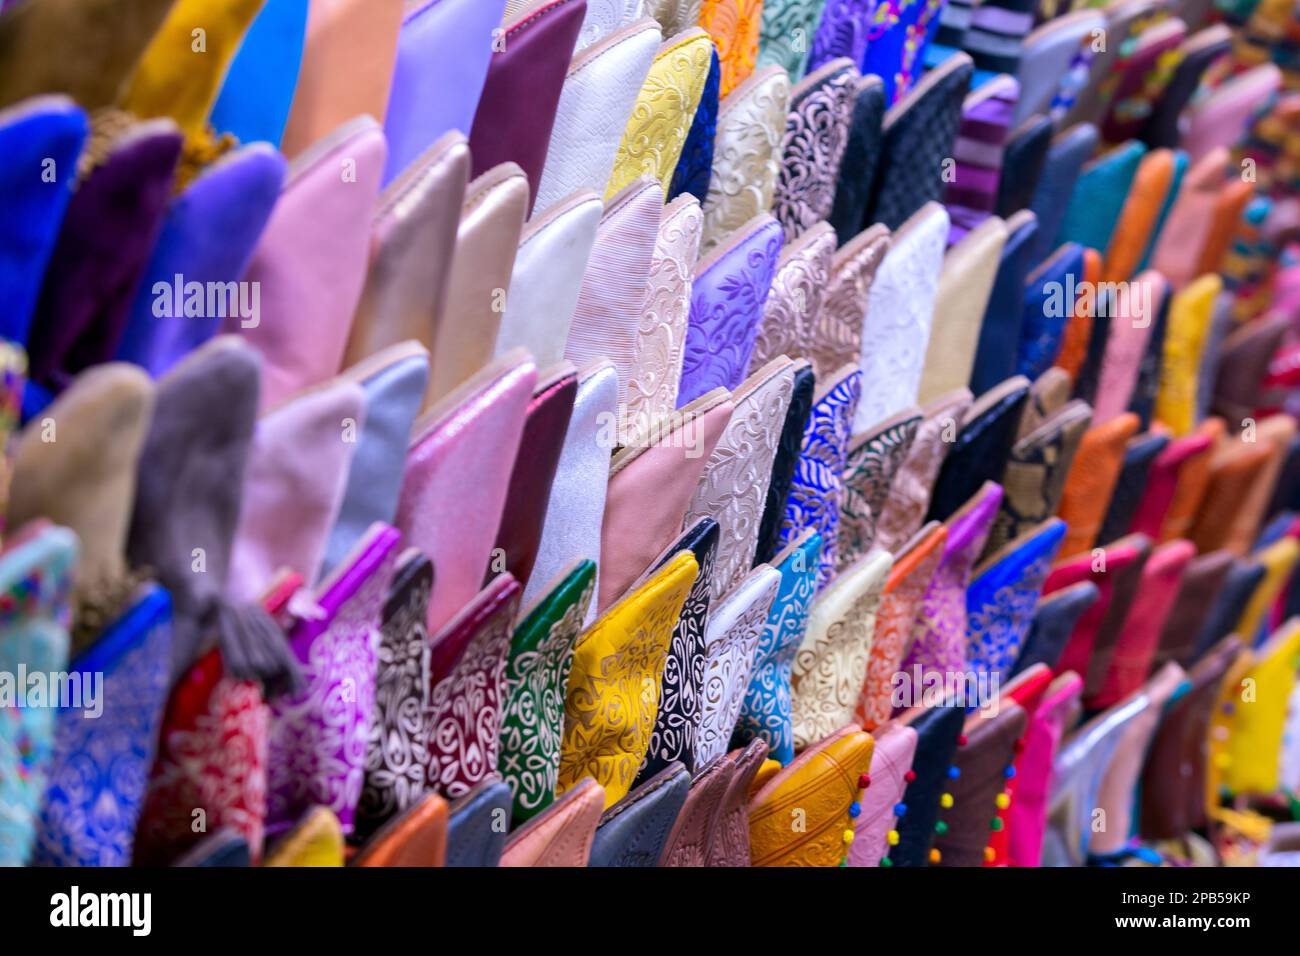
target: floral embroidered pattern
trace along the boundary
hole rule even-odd
[[[70,666],[85,679],[96,672],[103,673],[103,712],[98,719],[87,719],[79,707],[58,710],[54,744],[34,858],[36,865],[85,866],[126,866],[131,863],[133,842],[164,709],[171,665],[171,599],[163,589],[151,584],[134,605]]]
[[[821,306],[815,317],[812,341],[806,344],[815,372],[820,377],[832,374],[846,364],[859,364],[864,324],[867,318],[871,290],[877,271],[889,248],[890,242],[888,232],[884,227],[876,226],[863,232],[834,254],[831,266],[831,274]]]
[[[584,777],[591,777],[606,789],[605,804],[608,808],[628,793],[647,751],[659,704],[660,680],[676,622],[699,569],[693,555],[680,553],[644,586],[609,611],[577,643],[566,692],[564,729],[557,797],[574,788]]]
[[[872,730],[889,720],[892,713],[893,681],[902,663],[908,641],[925,595],[943,554],[942,546],[934,546],[901,580],[889,582],[883,595],[869,657],[867,675],[855,717],[866,730]]]
[[[503,676],[505,686],[501,720],[499,769],[513,796],[513,819],[518,825],[552,804],[558,779],[564,715],[564,697],[573,657],[573,649],[594,594],[595,563],[583,560],[550,594],[546,595],[517,629]]]
[[[702,709],[697,748],[697,759],[703,767],[726,753],[748,688],[756,652],[781,581],[780,572],[763,566],[738,587],[710,621],[702,690]]]
[[[803,76],[812,47],[812,41],[823,12],[826,0],[764,0],[760,30],[760,44],[757,63],[760,68],[771,65],[781,66],[791,77]]]
[[[864,560],[844,574],[813,603],[806,635],[795,658],[792,674],[792,708],[793,730],[796,750],[808,747],[851,722],[866,679],[871,645],[884,586],[892,561],[889,555],[880,552]]]
[[[793,91],[780,153],[781,163],[774,195],[773,213],[781,224],[788,242],[830,215],[834,203],[835,189],[848,140],[857,93],[858,73],[851,63],[829,64],[825,70],[807,78]]]
[[[645,14],[652,17],[661,25],[664,37],[672,37],[698,24],[700,17],[702,0],[644,0]]]
[[[427,620],[433,581],[432,564],[424,557],[400,569],[385,605],[380,631],[374,717],[369,731],[363,788],[357,812],[356,835],[362,841],[394,816],[416,804],[425,792],[429,758],[428,749],[429,639]]]
[[[919,8],[916,22],[906,25],[898,71],[894,77],[892,102],[905,95],[913,88],[917,74],[917,64],[923,64],[925,51],[928,46],[931,32],[931,25],[944,6],[946,0],[913,0],[912,4],[905,5]]]
[[[835,58],[847,57],[855,64],[861,63],[866,51],[876,7],[876,0],[827,0],[813,42],[807,70],[814,71]]]
[[[1013,446],[1002,477],[1004,498],[986,545],[986,553],[994,552],[1056,513],[1076,452],[1091,421],[1090,410],[1082,403],[1062,412]]]
[[[757,368],[782,355],[795,359],[809,357],[824,293],[830,279],[832,258],[836,247],[836,235],[830,228],[814,228],[784,249],[774,277],[755,344],[751,365]]]
[[[694,281],[678,402],[680,408],[718,386],[735,390],[747,375],[760,320],[766,303],[782,244],[780,226],[770,218],[757,223],[751,232],[739,237],[697,276]]]
[[[726,96],[753,73],[756,64],[764,0],[704,0],[698,21],[712,36],[717,46],[722,68],[721,94]]]
[[[746,690],[733,740],[733,746],[743,746],[757,736],[767,740],[771,757],[784,765],[794,759],[794,745],[790,688],[793,665],[805,633],[810,606],[817,592],[817,577],[822,540],[818,533],[808,533],[774,563],[781,574],[781,582],[755,653],[749,686]]]
[[[704,89],[666,197],[669,202],[686,192],[702,202],[707,196],[711,176],[720,98],[721,66],[715,49]]]
[[[676,760],[692,772],[697,765],[697,742],[702,706],[701,693],[704,682],[706,650],[706,632],[711,601],[710,583],[713,577],[719,534],[717,521],[703,519],[689,530],[674,553],[687,548],[695,554],[699,570],[674,629],[660,684],[660,702],[645,761],[639,770],[637,782],[644,782]]]
[[[860,392],[861,372],[853,368],[837,382],[831,383],[829,389],[814,405],[805,434],[803,447],[787,502],[781,540],[782,546],[788,546],[807,530],[815,530],[821,541],[815,579],[818,588],[826,584],[835,573],[841,498],[853,417]]]
[[[302,665],[306,687],[301,692],[285,695],[271,702],[272,720],[268,780],[267,836],[271,837],[292,827],[314,804],[329,808],[337,816],[345,834],[351,833],[364,779],[370,723],[374,713],[376,668],[381,612],[393,575],[397,532],[391,531],[376,542],[337,579],[339,583],[320,599],[326,616],[301,620],[290,633],[289,642]]]
[[[876,521],[876,545],[892,553],[896,551],[921,527],[930,502],[931,490],[959,428],[964,413],[971,403],[970,392],[963,390],[940,399],[923,410],[924,417],[909,452],[890,486],[883,509]]]
[[[705,468],[684,520],[687,527],[705,516],[714,518],[721,528],[716,564],[710,583],[712,600],[719,603],[752,567],[775,454],[794,389],[794,365],[788,364],[757,374],[734,397],[734,411]]]
[[[638,431],[676,409],[690,308],[693,267],[698,254],[703,215],[698,204],[688,199],[669,206],[664,213],[651,261],[645,302],[639,320],[633,354],[631,377],[627,389],[627,417]]]
[[[510,646],[512,624],[518,608],[519,586],[513,583],[513,587],[496,592],[503,595],[478,626],[451,672],[434,686],[430,696],[428,784],[434,789],[450,798],[462,796],[489,775],[497,771],[504,687],[504,671]]]
[[[666,194],[679,160],[707,80],[712,59],[713,46],[707,35],[700,32],[691,32],[671,45],[667,44],[656,57],[638,95],[616,154],[613,170],[604,198],[609,199],[635,180],[644,176],[655,177]]]
[[[1057,523],[1024,544],[1002,561],[985,570],[972,581],[967,591],[967,655],[969,667],[978,674],[995,674],[1001,680],[1011,673],[1033,620],[1034,611],[1064,532],[1064,523]]]
[[[787,408],[785,422],[780,434],[771,477],[761,518],[753,564],[768,563],[780,548],[780,542],[786,509],[802,449],[805,432],[811,417],[815,394],[815,377],[807,362],[798,362],[795,366],[791,401]]]
[[[708,193],[703,204],[704,220],[700,254],[707,254],[752,218],[771,209],[779,165],[778,149],[783,138],[790,97],[790,79],[782,70],[770,69],[757,74],[739,88],[721,104],[716,131],[713,166]]]
[[[967,670],[967,624],[966,591],[972,569],[982,550],[1002,496],[1000,489],[995,485],[947,522],[949,532],[942,558],[930,583],[914,626],[914,642],[902,668],[911,674],[916,667],[922,668],[922,674],[932,671],[942,674],[961,673]]]
[[[69,600],[72,588],[70,568],[61,568],[54,572],[38,566],[18,580],[12,582],[7,590],[0,594],[0,627],[6,631],[6,641],[10,630],[21,626],[34,616],[40,614],[52,617],[57,624],[66,628],[70,618]]]
[[[139,865],[166,865],[205,835],[225,827],[237,830],[246,839],[253,861],[260,859],[267,802],[267,765],[271,714],[256,683],[234,679],[225,674],[219,649],[205,654],[174,690],[165,715],[159,744],[135,840],[133,861]],[[194,832],[194,811],[201,808],[205,816],[205,831]]]
[[[882,512],[894,479],[911,449],[922,420],[920,412],[903,414],[854,441],[848,452],[841,497],[836,556],[836,571],[842,570],[865,555],[876,541],[876,516]]]

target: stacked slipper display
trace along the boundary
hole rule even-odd
[[[7,0],[0,2],[0,715],[0,864],[76,866],[1300,866],[1300,6],[1280,0]]]

